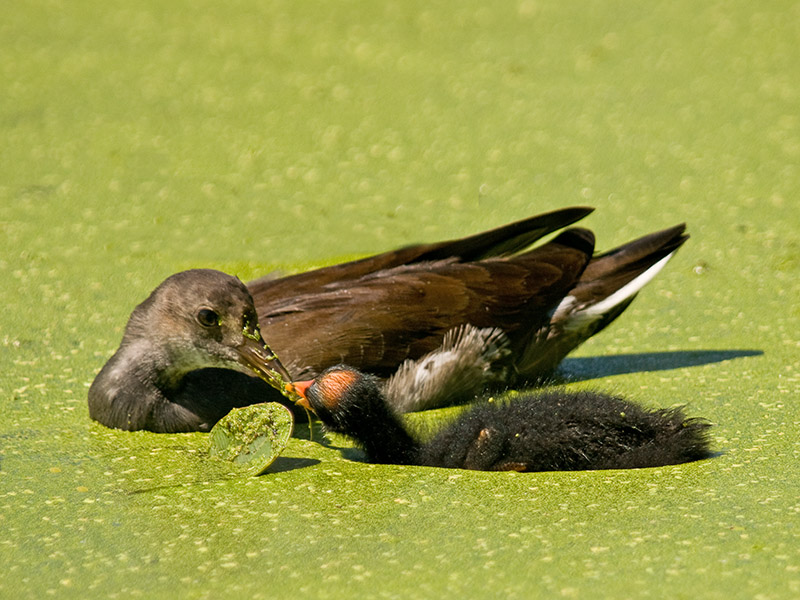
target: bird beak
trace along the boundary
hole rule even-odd
[[[292,382],[285,384],[285,389],[291,396],[295,398],[295,403],[304,408],[313,412],[306,395],[306,391],[314,381],[312,380],[306,380],[308,381]]]
[[[286,381],[291,381],[292,378],[277,356],[261,338],[260,335],[246,335],[242,344],[237,347],[240,364],[255,372],[259,377],[284,394]]]

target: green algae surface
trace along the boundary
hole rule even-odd
[[[800,408],[800,115],[797,2],[700,4],[693,2],[481,2],[176,2],[34,2],[9,4],[0,20],[0,306],[0,563],[0,597],[306,598],[401,597],[791,599],[800,597]],[[716,458],[660,469],[566,473],[480,473],[364,464],[360,453],[339,438],[311,439],[303,425],[262,477],[249,477],[208,454],[209,435],[112,431],[88,420],[87,385],[116,348],[131,309],[170,273],[190,267],[217,267],[247,280],[272,272],[289,272],[414,242],[453,238],[558,207],[590,204],[599,209],[585,220],[602,250],[685,220],[692,237],[618,321],[565,360],[562,373],[570,389],[598,387],[650,406],[688,405],[687,413],[711,419]],[[439,412],[408,417],[423,428],[451,415]]]

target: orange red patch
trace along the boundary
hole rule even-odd
[[[324,403],[331,410],[335,409],[341,399],[352,385],[354,385],[358,378],[358,374],[351,371],[334,371],[317,380],[317,386]]]

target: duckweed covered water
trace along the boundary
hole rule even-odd
[[[176,2],[11,3],[0,18],[0,306],[0,564],[0,597],[303,598],[402,597],[789,599],[800,597],[799,468],[800,460],[800,220],[800,125],[796,2],[701,4],[682,0],[641,4],[614,1],[414,2],[293,3],[284,1],[192,4]],[[243,476],[232,464],[209,457],[207,435],[112,431],[88,420],[87,385],[118,345],[130,311],[166,276],[191,266],[220,268],[246,281],[272,271],[289,272],[410,243],[456,237],[555,208],[588,204],[599,209],[587,219],[601,251],[684,220],[692,237],[619,320],[563,364],[568,388],[598,387],[650,406],[688,405],[687,413],[711,419],[717,458],[660,469],[575,473],[477,473],[367,464],[341,439],[307,441],[304,426],[262,477]],[[424,427],[450,415],[430,413],[410,417]]]

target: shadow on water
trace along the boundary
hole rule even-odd
[[[300,457],[290,457],[278,456],[263,475],[267,475],[273,473],[285,472],[308,467],[313,466],[320,463],[321,461],[317,459],[304,458]]]
[[[764,355],[762,350],[697,350],[695,351],[680,351],[658,352],[575,358],[567,358],[560,365],[558,375],[566,381],[581,381],[625,374],[670,370],[722,362],[728,360]]]

